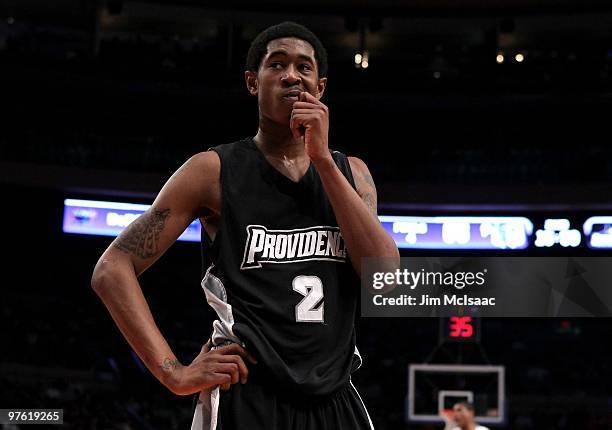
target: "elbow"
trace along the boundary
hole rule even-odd
[[[128,257],[109,249],[99,259],[93,271],[90,282],[90,286],[102,300],[108,291],[115,291],[117,287],[124,283],[131,276],[137,276],[134,266]]]
[[[396,259],[399,262],[400,255],[399,250],[394,240],[390,238],[389,237],[390,241],[385,252],[385,257]]]
[[[380,264],[383,271],[388,272],[394,272],[400,268],[401,264],[400,254],[395,242],[391,242],[385,250],[384,256],[381,260]]]
[[[105,263],[102,258],[97,262],[91,277],[90,286],[99,296],[101,291],[108,282],[109,275],[108,274],[108,263]]]
[[[397,244],[393,238],[389,235],[388,236],[389,242],[390,256],[398,260],[399,262],[400,257],[400,253]]]
[[[114,257],[110,257],[105,253],[100,258],[96,264],[92,274],[90,283],[91,287],[96,293],[100,298],[109,285],[114,284],[117,279],[117,272],[120,266]]]

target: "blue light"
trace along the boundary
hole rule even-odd
[[[525,217],[485,216],[439,216],[435,217],[413,216],[389,216],[381,215],[379,218],[383,227],[393,238],[399,248],[414,249],[475,249],[524,249],[528,247],[530,237],[533,231],[533,223]]]
[[[76,234],[106,236],[117,236],[126,227],[148,209],[151,205],[115,202],[88,200],[66,199],[64,203],[63,232]],[[201,225],[198,220],[194,220],[181,235],[178,239],[180,241],[199,242]]]
[[[587,219],[583,226],[583,231],[587,239],[587,243],[590,248],[597,249],[612,249],[612,216],[595,216]]]

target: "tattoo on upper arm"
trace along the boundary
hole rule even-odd
[[[377,206],[376,199],[372,194],[368,193],[365,193],[367,194],[361,195],[362,199],[368,207],[372,213],[376,216],[377,214]]]
[[[362,175],[363,178],[366,183],[372,187],[375,188],[375,184],[373,179],[371,175],[367,172],[364,172]]]
[[[362,199],[366,204],[372,213],[376,216],[377,214],[377,207],[376,190],[374,181],[371,175],[367,171],[361,173],[361,177],[365,183],[362,188],[366,188],[360,193]]]
[[[170,209],[165,209],[159,210],[153,207],[131,223],[118,237],[113,243],[115,247],[123,251],[137,256],[143,259],[155,256],[158,252],[159,235],[164,228],[166,222],[170,214]]]

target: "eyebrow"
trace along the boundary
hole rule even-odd
[[[288,52],[286,50],[282,49],[278,49],[269,53],[268,58],[269,59],[277,55],[288,56]],[[307,55],[303,54],[298,54],[298,58],[308,61],[314,64],[315,62],[313,58]]]

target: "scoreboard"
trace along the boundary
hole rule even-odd
[[[518,215],[513,212],[504,215],[502,208],[495,212],[495,216],[478,214],[478,208],[473,209],[474,214],[466,215],[379,215],[380,223],[401,249],[426,250],[507,250],[558,249],[574,249],[578,248],[596,250],[612,249],[612,209],[610,215],[577,212],[570,216],[566,213],[553,212],[543,213],[532,212]],[[121,202],[91,200],[65,199],[64,204],[63,229],[64,233],[116,236],[130,223],[147,209],[150,205]],[[178,240],[196,242],[200,241],[200,223],[195,219]]]
[[[612,216],[605,216],[576,213],[569,217],[564,213],[549,213],[544,215],[537,214],[518,216],[506,216],[502,215],[490,216],[409,216],[383,215],[379,217],[384,228],[394,239],[398,247],[403,249],[440,250],[511,250],[580,248],[596,250],[601,249],[612,249]]]

